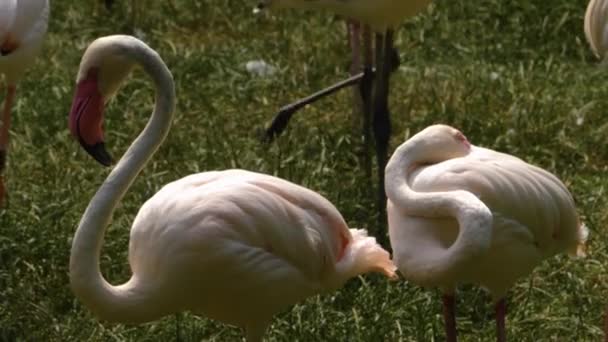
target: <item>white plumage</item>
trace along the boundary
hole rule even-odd
[[[586,38],[590,45],[592,50],[597,57],[603,59],[608,49],[608,24],[607,20],[608,12],[608,2],[604,0],[591,0],[588,4],[585,15],[584,22],[584,30]]]

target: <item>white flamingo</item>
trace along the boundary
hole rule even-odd
[[[2,112],[0,135],[0,206],[3,202],[5,195],[4,183],[2,173],[5,166],[9,144],[9,135],[11,111],[15,96],[17,83],[28,67],[32,64],[39,53],[47,30],[50,8],[48,0],[0,0],[0,75],[4,75],[7,86],[7,91]]]
[[[460,283],[475,283],[489,290],[496,304],[497,340],[505,341],[505,320],[506,307],[504,298],[508,290],[517,279],[528,274],[545,259],[565,251],[579,255],[584,254],[584,245],[588,233],[586,227],[579,222],[573,199],[564,184],[552,174],[510,155],[471,145],[460,131],[446,125],[434,125],[423,130],[398,147],[387,164],[386,175],[387,208],[389,224],[389,232],[395,262],[405,279],[423,286],[436,286],[443,290],[447,341],[455,341],[454,296],[455,287]]]
[[[584,32],[592,50],[596,56],[603,59],[608,49],[608,24],[607,20],[608,16],[608,1],[602,0],[591,0],[587,7],[584,20]]]
[[[92,199],[82,218],[73,240],[70,261],[70,283],[75,295],[98,317],[106,321],[136,323],[150,321],[175,312],[186,310],[244,328],[248,341],[259,341],[275,313],[309,296],[338,288],[355,275],[375,271],[394,278],[396,269],[389,256],[365,230],[349,229],[337,209],[320,194],[276,177],[240,170],[231,170],[194,174],[166,185],[142,206],[133,223],[130,236],[129,255],[132,276],[126,283],[115,286],[108,283],[100,272],[99,257],[105,231],[115,207],[137,175],[166,136],[171,122],[174,108],[174,86],[172,75],[156,52],[137,39],[129,36],[109,36],[93,41],[82,58],[70,119],[70,130],[90,154],[106,165],[110,160],[103,147],[102,126],[104,105],[133,67],[138,64],[150,75],[157,89],[155,107],[149,123],[120,160]]]

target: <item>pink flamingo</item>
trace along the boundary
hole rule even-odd
[[[11,114],[11,109],[15,98],[17,81],[23,76],[26,69],[32,64],[39,53],[47,30],[50,8],[48,0],[1,0],[0,5],[0,74],[4,75],[7,86],[7,91],[2,112],[0,135],[0,206],[4,201],[6,191],[2,174],[6,163],[9,140],[9,134]]]
[[[545,259],[563,251],[582,256],[588,231],[579,221],[572,196],[562,182],[550,173],[510,155],[471,145],[460,131],[446,125],[435,125],[427,128],[412,137],[395,150],[386,167],[386,190],[390,240],[394,253],[394,260],[405,279],[420,285],[440,287],[444,293],[444,311],[447,341],[456,341],[454,298],[455,287],[460,283],[478,284],[489,290],[496,305],[497,341],[506,341],[505,324],[506,303],[504,299],[508,289],[519,278],[527,275]]]
[[[73,240],[70,259],[70,283],[75,295],[98,317],[107,321],[137,323],[150,321],[178,311],[188,310],[244,329],[248,341],[260,341],[274,314],[297,302],[315,294],[338,289],[351,277],[374,270],[394,279],[396,269],[388,253],[361,229],[349,229],[339,212],[329,201],[315,192],[276,177],[240,170],[217,171],[194,174],[166,185],[142,206],[133,223],[130,236],[129,255],[132,276],[125,284],[110,285],[100,272],[99,257],[105,230],[120,199],[168,133],[175,105],[174,85],[172,75],[158,54],[142,42],[130,36],[110,36],[95,40],[84,53],[77,79],[77,86],[70,115],[70,131],[96,160],[107,165],[112,161],[104,147],[102,125],[105,105],[134,66],[141,65],[156,85],[156,105],[147,126],[125,153],[92,199],[82,217]]]

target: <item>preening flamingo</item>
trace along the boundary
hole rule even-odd
[[[7,90],[2,113],[0,135],[0,206],[3,202],[5,197],[5,189],[2,173],[6,163],[9,140],[9,134],[11,114],[11,109],[15,98],[17,81],[23,76],[26,69],[32,64],[39,53],[47,30],[50,8],[48,0],[1,0],[0,5],[0,74],[3,74],[7,85]]]
[[[157,53],[138,39],[128,36],[111,36],[98,39],[89,46],[82,59],[69,121],[71,132],[94,158],[106,165],[111,161],[104,147],[102,125],[105,104],[135,65],[140,64],[156,85],[156,103],[151,118],[142,133],[132,144],[93,197],[81,219],[73,240],[70,259],[70,283],[75,295],[98,317],[106,321],[138,323],[150,321],[175,312],[186,310],[244,328],[248,341],[260,341],[274,314],[311,295],[337,289],[353,276],[368,272],[379,272],[394,279],[396,269],[388,253],[361,229],[349,229],[337,209],[327,200],[315,192],[276,177],[240,170],[213,171],[191,175],[166,185],[142,206],[133,223],[130,236],[129,255],[132,277],[125,283],[117,286],[109,284],[100,272],[99,257],[105,230],[111,219],[114,209],[137,175],[167,135],[175,105],[173,76]]]
[[[385,0],[365,0],[343,1],[322,0],[318,1],[292,0],[262,0],[257,8],[292,8],[322,10],[327,10],[367,25],[376,33],[376,78],[372,69],[372,59],[368,51],[371,47],[371,36],[364,33],[364,70],[362,74],[351,78],[305,99],[284,107],[274,119],[266,134],[270,140],[283,131],[294,112],[308,104],[341,88],[359,82],[363,107],[364,123],[363,133],[365,144],[369,143],[371,134],[369,125],[370,117],[375,140],[376,158],[378,173],[378,186],[377,205],[383,222],[386,198],[384,190],[384,171],[388,155],[388,148],[391,132],[390,114],[388,104],[390,74],[394,69],[399,60],[393,46],[393,30],[404,20],[417,14],[427,6],[431,0],[403,0],[399,1]],[[359,33],[357,24],[349,25],[349,36],[353,50],[358,50],[359,42],[358,37]],[[353,51],[353,59],[357,58],[358,51]],[[368,153],[367,145],[364,153]]]
[[[562,182],[550,173],[510,155],[471,145],[460,131],[446,125],[435,125],[427,128],[412,137],[395,150],[386,167],[386,185],[389,234],[395,263],[405,279],[420,285],[440,287],[444,293],[444,310],[447,340],[455,341],[454,295],[455,287],[461,283],[475,283],[489,290],[496,305],[497,341],[505,341],[505,296],[508,289],[519,278],[528,274],[545,259],[563,251],[582,256],[588,232],[586,227],[580,223],[572,196]]]

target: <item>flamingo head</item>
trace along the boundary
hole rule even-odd
[[[434,163],[454,158],[463,157],[469,154],[472,146],[464,134],[455,128],[445,125],[438,124],[430,126],[413,136],[410,140],[415,141],[423,153],[425,161],[430,163]]]
[[[84,149],[96,160],[107,167],[112,164],[112,159],[105,147],[103,124],[106,104],[113,96],[134,65],[133,61],[127,54],[127,49],[106,38],[99,38],[91,44],[83,56],[78,74],[76,88],[69,117],[69,128],[71,133],[79,142]]]

